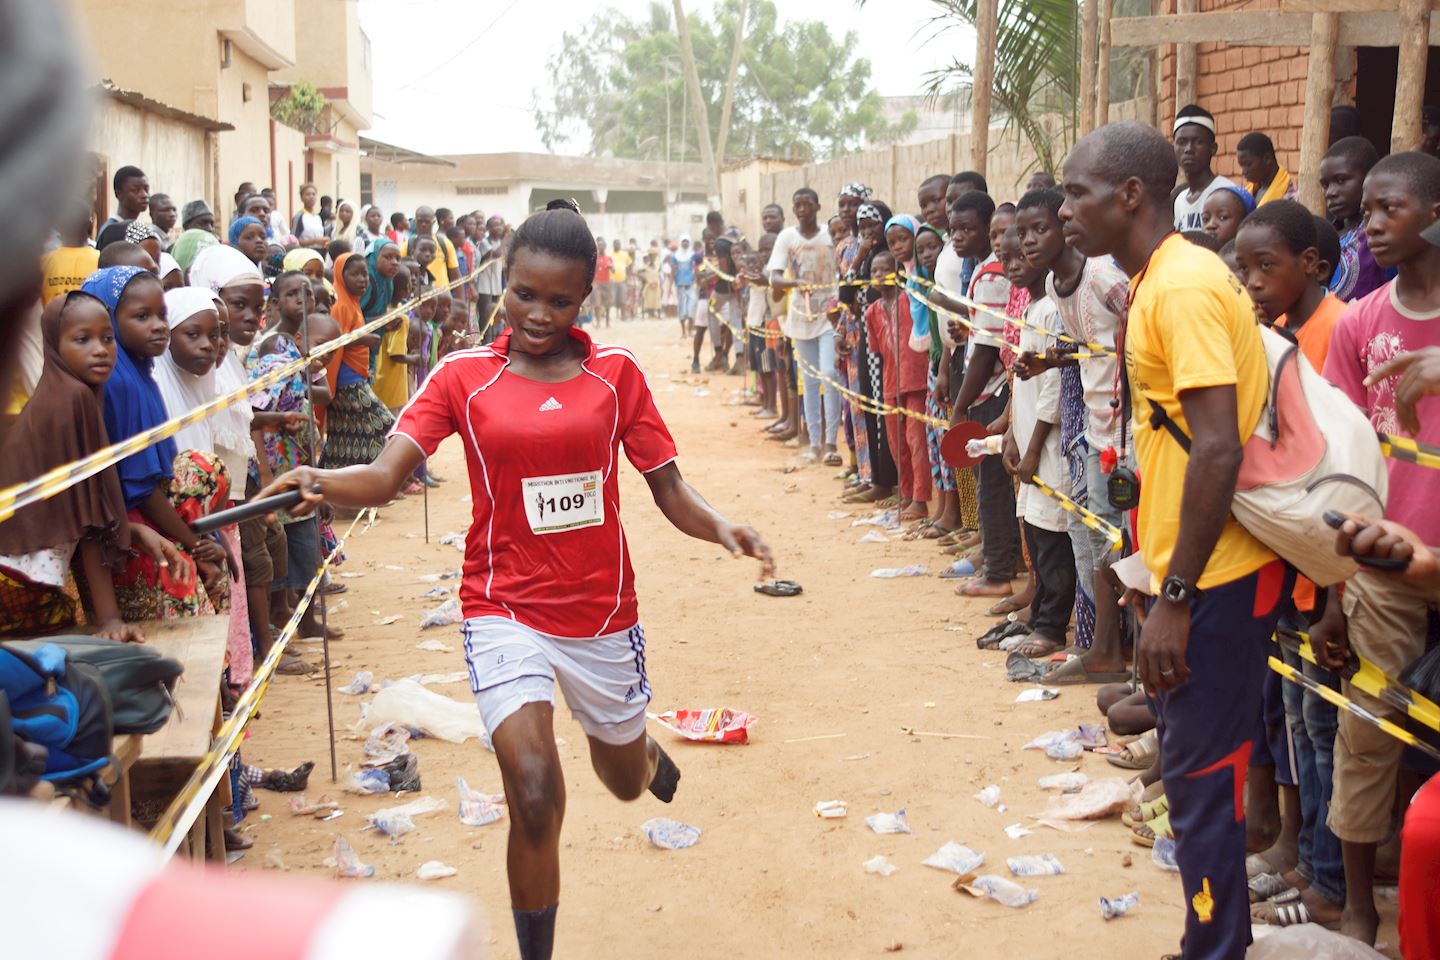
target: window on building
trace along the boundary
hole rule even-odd
[[[362,172],[360,175],[360,201],[362,205],[373,204],[373,179],[372,174]]]
[[[508,194],[510,189],[506,186],[484,185],[465,185],[455,187],[457,195],[466,196],[502,196]]]

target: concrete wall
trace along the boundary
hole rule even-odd
[[[219,72],[218,116],[234,126],[236,130],[219,133],[220,171],[221,194],[231,195],[241,181],[250,180],[262,187],[270,182],[270,127],[268,87],[268,73],[265,67],[232,45],[231,66]]]
[[[103,95],[98,97],[92,119],[89,148],[105,162],[107,183],[119,167],[128,164],[136,165],[146,172],[152,192],[168,193],[179,208],[190,200],[203,198],[215,203],[207,182],[208,161],[205,131],[178,120],[170,119]],[[113,211],[114,202],[112,198],[107,205]]]
[[[294,8],[299,21],[295,26],[296,65],[274,72],[277,82],[290,83],[307,80],[335,100],[343,90],[345,103],[368,125],[372,117],[372,73],[369,41],[360,27],[356,2],[303,1]]]
[[[789,212],[794,191],[803,186],[813,187],[820,195],[822,221],[832,214],[840,186],[855,181],[864,183],[896,212],[912,212],[918,208],[916,193],[920,182],[938,173],[953,174],[968,167],[969,134],[954,134],[921,144],[891,146],[849,155],[825,163],[792,166],[770,161],[757,161],[721,172],[721,188],[725,218],[748,236],[759,236],[761,209],[771,202],[779,203],[787,212],[787,220],[794,220]],[[997,126],[991,132],[986,178],[996,199],[1016,199],[1036,160],[1027,143],[1002,134]]]

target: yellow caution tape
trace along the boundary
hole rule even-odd
[[[150,831],[149,838],[161,845],[167,858],[174,853],[204,809],[220,779],[228,773],[229,763],[248,724],[257,712],[289,643],[298,631],[301,620],[314,598],[325,574],[361,519],[368,513],[374,515],[375,507],[358,514],[326,557],[300,599],[292,616],[276,639],[266,659],[256,669],[250,683],[238,699],[230,717],[222,725],[211,748],[199,762],[195,770]]]
[[[1440,469],[1440,449],[1407,438],[1378,433],[1382,451],[1385,456],[1433,469]]]
[[[1122,531],[1060,492],[1050,487],[1037,476],[1032,476],[1030,481],[1040,492],[1054,500],[1065,510],[1078,518],[1084,525],[1106,537],[1111,543],[1111,552],[1119,550],[1122,544]]]
[[[1269,667],[1286,679],[1298,684],[1336,707],[1347,711],[1404,743],[1425,753],[1435,759],[1440,760],[1440,750],[1401,727],[1369,711],[1341,693],[1307,676],[1272,655],[1268,660]]]
[[[1352,649],[1348,665],[1341,673],[1353,687],[1404,712],[1411,718],[1431,729],[1440,732],[1440,706],[1388,674],[1372,662],[1358,655]],[[1308,634],[1299,631],[1277,630],[1275,640],[1283,646],[1296,651],[1309,662],[1320,665],[1312,648]]]
[[[34,479],[0,490],[0,522],[10,519],[17,511],[29,505],[49,499],[159,441],[174,435],[186,427],[246,400],[252,395],[306,368],[316,358],[327,356],[402,316],[419,304],[468,282],[499,261],[495,259],[465,277],[437,286],[423,295],[314,350],[310,355],[286,364],[232,392],[154,427],[67,464],[61,465]]]

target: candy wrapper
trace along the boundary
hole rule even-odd
[[[748,730],[758,722],[758,718],[745,712],[728,708],[712,708],[710,709],[669,711],[660,714],[648,713],[649,718],[665,726],[688,740],[703,742],[748,744]]]
[[[1102,918],[1107,921],[1118,917],[1127,916],[1139,903],[1138,893],[1133,892],[1114,898],[1100,897],[1099,902]]]
[[[845,800],[838,801],[820,801],[815,804],[814,811],[817,817],[824,819],[833,819],[844,818],[848,812],[848,804]]]
[[[653,818],[641,825],[641,831],[655,847],[671,850],[683,849],[695,845],[702,832],[700,828],[665,818]]]
[[[880,812],[866,817],[865,822],[876,834],[885,834],[912,833],[905,810],[901,809],[895,813]]]

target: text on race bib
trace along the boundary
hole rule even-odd
[[[604,523],[602,474],[599,470],[581,473],[522,479],[522,497],[528,521],[533,533],[539,535],[563,532]]]

